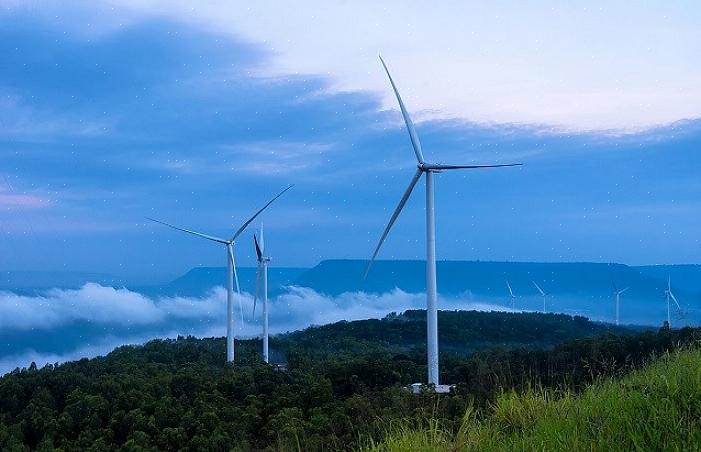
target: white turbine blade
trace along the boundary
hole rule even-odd
[[[387,74],[400,107],[401,112],[405,123],[409,133],[411,142],[417,159],[419,163],[425,163],[420,142],[412,121],[406,109],[401,97],[388,69],[387,66],[381,56],[380,57],[381,62]]]
[[[173,229],[177,230],[191,234],[213,241],[225,244],[228,242],[224,239],[209,235],[186,229],[178,227],[173,225],[150,217],[145,217],[149,220],[164,225]]]
[[[229,256],[232,262],[232,268],[233,270],[235,287],[238,294],[240,294],[239,280],[238,279],[236,267],[235,260],[232,247],[228,247],[229,252],[230,256]],[[239,304],[240,302],[240,296],[239,298]]]
[[[237,293],[239,296],[237,297],[238,301],[241,321],[241,327],[243,327],[244,322],[244,318],[243,313],[240,288],[233,251],[233,247],[231,244],[228,248],[232,265],[233,272],[235,285]]]
[[[232,237],[230,240],[232,242],[245,230],[247,226],[271,204],[283,194],[287,191],[293,187],[293,184],[287,187],[279,193],[266,204],[259,210],[240,227]]]
[[[374,261],[379,252],[380,248],[385,240],[389,232],[406,203],[423,172],[421,169],[418,169],[412,179],[391,217],[368,264],[365,274],[366,278]]]
[[[673,293],[670,290],[669,294],[671,298],[675,303],[678,309],[681,310],[681,307]]]
[[[514,296],[514,294],[512,288],[512,287],[509,282],[510,281],[506,280],[506,284],[508,288],[510,295],[513,299]]]
[[[261,222],[259,234],[259,243],[263,257],[265,253],[265,246],[263,228],[263,223]]]
[[[539,285],[534,281],[533,282],[534,286],[536,287],[539,292],[540,292],[541,296],[545,296],[546,295],[545,293]]]
[[[628,290],[629,290],[629,287],[627,287],[623,289],[618,292],[619,294],[623,294],[624,293]]]
[[[255,318],[255,313],[257,300],[259,297],[262,273],[261,268],[261,264],[259,264],[258,267],[256,275],[256,283],[254,295],[253,314],[252,318]]]
[[[619,293],[618,288],[614,280],[612,278],[611,283],[613,288],[613,292],[615,293]]]
[[[426,164],[425,167],[427,169],[438,170],[440,171],[445,170],[468,169],[496,168],[522,166],[523,164],[519,163],[517,164],[506,164],[484,165],[455,165],[433,164]]]

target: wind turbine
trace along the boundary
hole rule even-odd
[[[667,321],[669,326],[671,327],[671,301],[675,301],[674,302],[681,313],[681,307],[672,291],[671,284],[671,274],[668,277],[668,286],[665,292],[665,297],[667,305]]]
[[[391,84],[403,117],[417,161],[417,169],[391,217],[368,264],[365,274],[366,277],[379,251],[389,232],[405,205],[421,176],[425,174],[426,186],[426,217],[427,257],[426,261],[427,297],[427,345],[428,367],[428,383],[439,387],[439,367],[437,317],[437,292],[435,242],[435,219],[433,174],[449,170],[519,166],[514,164],[492,165],[450,165],[431,163],[427,162],[424,158],[419,138],[397,88],[383,59],[379,57]]]
[[[543,299],[543,308],[542,312],[545,313],[546,311],[546,300],[547,296],[546,294],[538,284],[534,281],[532,281],[534,285],[542,297]]]
[[[619,290],[615,282],[615,281],[612,280],[613,292],[615,300],[615,323],[618,327],[619,323],[619,319],[620,295],[627,291],[629,287]]]
[[[509,281],[507,280],[505,280],[510,296],[511,304],[511,308],[514,309],[515,309],[515,302],[516,296],[515,296]]]
[[[294,185],[290,185],[279,193],[260,209],[250,218],[239,227],[231,238],[227,239],[217,237],[186,229],[152,218],[146,218],[152,221],[156,222],[177,230],[191,234],[215,242],[225,245],[227,256],[227,340],[226,344],[227,362],[234,362],[234,335],[233,302],[233,289],[235,280],[236,290],[240,295],[240,289],[237,275],[233,250],[234,242],[253,220],[257,217],[271,204],[283,194],[290,189]]]
[[[270,258],[264,255],[265,251],[262,223],[259,234],[259,240],[254,233],[254,242],[258,263],[256,279],[256,287],[254,296],[253,317],[255,317],[255,311],[257,299],[261,296],[263,315],[263,358],[266,364],[269,362],[268,340],[269,336],[268,327],[268,292],[267,269]]]

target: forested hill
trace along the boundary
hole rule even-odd
[[[443,341],[461,343],[465,351],[472,348],[469,341],[502,343],[525,342],[524,333],[541,344],[584,335],[590,337],[571,340],[548,348],[488,348],[470,355],[449,350],[442,354],[441,381],[458,385],[454,394],[436,399],[433,395],[413,396],[403,387],[426,378],[424,347],[414,347],[424,335],[423,312],[416,311],[378,321],[344,322],[280,336],[271,341],[278,352],[287,354],[288,370],[283,371],[259,362],[260,341],[237,341],[236,365],[224,365],[225,347],[224,338],[156,340],[141,346],[123,346],[104,357],[44,367],[17,370],[0,378],[0,450],[173,450],[353,450],[361,437],[380,439],[387,423],[408,417],[436,416],[447,425],[459,422],[468,404],[487,406],[503,389],[535,386],[579,388],[601,375],[626,372],[645,362],[651,355],[699,340],[701,332],[694,329],[612,333],[609,327],[561,315],[482,313],[441,313]],[[453,324],[480,330],[481,338],[470,332],[455,332]]]
[[[443,352],[469,353],[481,349],[499,346],[504,347],[526,346],[531,347],[549,347],[568,340],[611,332],[623,334],[632,330],[603,323],[592,322],[583,317],[559,314],[464,311],[439,311],[439,343]],[[382,319],[375,319],[337,323],[309,328],[277,337],[273,342],[286,350],[300,348],[312,353],[331,353],[356,352],[360,348],[365,350],[379,348],[399,353],[416,349],[423,350],[426,342],[426,310],[410,310],[400,314],[391,314]]]

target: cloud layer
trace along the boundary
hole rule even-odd
[[[97,327],[80,340],[83,344],[68,350],[62,350],[59,343],[48,343],[43,350],[23,349],[21,344],[10,353],[0,357],[0,373],[18,366],[25,366],[34,360],[38,365],[105,354],[118,345],[143,342],[156,337],[173,337],[179,334],[194,334],[201,337],[225,335],[225,317],[226,293],[222,287],[214,288],[203,298],[177,297],[151,298],[132,291],[89,283],[76,290],[53,289],[41,296],[22,296],[8,292],[0,292],[0,332],[7,335],[22,334],[44,336],[62,328],[69,329],[76,324],[90,324]],[[346,293],[336,297],[328,297],[307,288],[290,287],[287,292],[269,301],[271,334],[280,333],[343,320],[356,320],[383,317],[389,313],[424,307],[426,295],[406,293],[398,289],[384,294]],[[236,333],[238,337],[255,337],[260,335],[260,307],[257,311],[256,319],[252,319],[253,299],[248,293],[235,298]],[[441,309],[509,310],[507,308],[466,298],[441,299]],[[121,333],[104,334],[100,326],[121,327]]]

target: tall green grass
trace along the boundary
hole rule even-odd
[[[391,428],[383,441],[377,444],[369,440],[363,451],[369,452],[430,451],[654,451],[670,450],[674,451],[701,450],[701,349],[691,349],[663,355],[644,368],[622,378],[599,381],[580,394],[550,390],[531,390],[521,394],[513,392],[503,393],[490,408],[480,413],[468,409],[458,432],[449,431],[434,420],[427,420],[419,424],[404,424]]]

